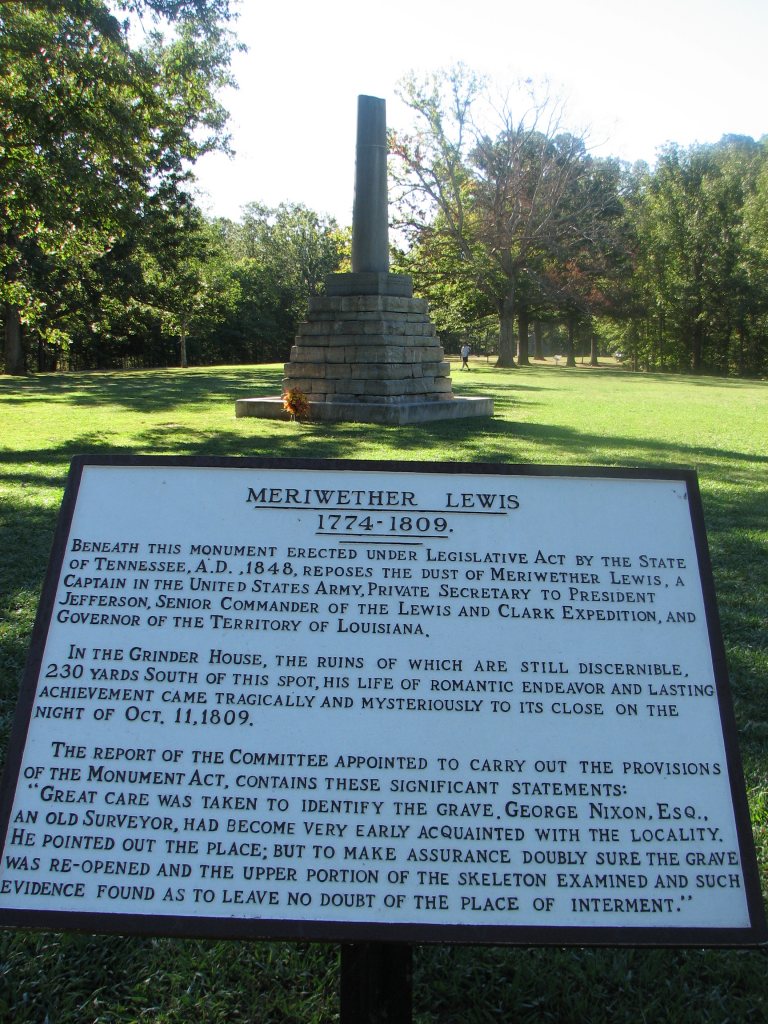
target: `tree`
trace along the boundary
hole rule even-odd
[[[244,255],[258,261],[265,270],[270,272],[281,293],[280,301],[295,321],[305,315],[310,297],[319,294],[327,275],[338,270],[344,258],[348,257],[350,241],[348,232],[341,230],[333,218],[321,215],[299,203],[282,203],[275,209],[256,203],[249,203],[244,210],[241,236]]]
[[[739,322],[736,359],[738,372],[743,375],[755,375],[764,374],[768,368],[768,345],[765,340],[768,333],[768,139],[763,139],[760,148],[759,163],[754,182],[754,187],[745,196],[742,227],[742,263],[749,303],[747,313]]]
[[[542,262],[563,236],[579,231],[583,211],[573,206],[574,184],[588,164],[583,139],[561,130],[561,106],[547,99],[538,100],[531,94],[527,109],[517,118],[506,100],[493,109],[494,128],[491,134],[478,126],[483,114],[488,117],[488,84],[461,64],[451,70],[421,81],[412,76],[402,84],[401,96],[417,117],[417,127],[414,133],[392,133],[400,227],[410,239],[440,249],[433,240],[442,239],[455,256],[451,268],[462,267],[462,279],[481,292],[497,312],[500,327],[499,366],[514,367],[514,317],[522,311],[524,319],[521,331],[523,361],[527,361],[527,310],[535,304],[536,282]]]
[[[188,341],[191,336],[202,339],[226,319],[240,299],[240,287],[217,228],[206,221],[195,207],[185,208],[167,225],[165,243],[155,254],[147,275],[152,288],[152,308],[159,316],[163,331],[179,340],[179,364],[183,369],[189,365]]]
[[[725,374],[742,363],[747,337],[758,325],[763,294],[762,275],[752,262],[755,221],[751,217],[766,152],[752,140],[729,136],[716,145],[698,145],[685,149],[670,144],[662,151],[655,172],[647,175],[637,206],[636,218],[640,247],[639,271],[647,294],[649,342],[657,338],[656,351],[665,351],[674,364],[698,373],[708,368]]]
[[[327,274],[338,270],[349,255],[349,231],[339,229],[335,222],[299,204],[283,204],[275,210],[254,202],[246,207],[240,223],[223,218],[205,222],[196,208],[180,209],[175,217],[166,219],[153,234],[154,251],[147,251],[145,259],[151,291],[146,300],[145,312],[167,336],[178,339],[181,356],[186,338],[193,337],[195,362],[255,362],[287,359],[299,319],[305,317],[310,297],[318,293]]]
[[[627,171],[617,160],[586,157],[580,174],[573,179],[570,193],[563,204],[571,210],[572,230],[561,233],[549,249],[541,275],[542,291],[566,323],[566,366],[575,366],[574,338],[578,327],[585,328],[590,338],[590,365],[597,365],[597,335],[593,327],[594,316],[622,317],[628,281],[631,277],[634,239],[622,200]]]
[[[227,80],[232,43],[226,24],[230,17],[228,0],[119,0],[112,6],[128,16],[121,23],[103,0],[43,0],[0,5],[0,105],[3,131],[0,135],[0,300],[4,307],[7,372],[25,372],[21,328],[33,329],[42,337],[67,339],[65,326],[76,314],[88,287],[117,251],[124,257],[134,238],[146,241],[145,225],[175,209],[190,180],[190,169],[198,155],[225,143],[226,114],[214,94]],[[153,16],[155,24],[141,48],[130,45],[131,15]],[[166,43],[159,31],[161,17],[171,20],[176,34]]]

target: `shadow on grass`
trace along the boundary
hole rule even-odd
[[[5,749],[27,655],[31,631],[48,560],[59,508],[40,506],[7,497],[0,504],[0,763],[4,762]]]
[[[246,392],[261,395],[273,390],[280,391],[280,369],[270,365],[242,368],[210,368],[186,371],[174,370],[130,371],[72,374],[49,374],[13,380],[13,389],[0,387],[0,401],[14,403],[46,401],[61,402],[78,406],[103,405],[121,405],[139,412],[152,412],[220,400],[234,402],[235,398],[247,397]]]
[[[766,552],[753,527],[765,521],[766,492],[755,479],[754,467],[768,462],[764,455],[660,439],[600,434],[571,427],[515,420],[515,410],[536,403],[535,390],[522,370],[491,382],[485,373],[461,376],[461,393],[493,393],[498,415],[492,419],[448,420],[394,427],[355,423],[303,424],[234,418],[234,405],[226,406],[226,417],[213,416],[217,429],[196,430],[191,424],[160,423],[135,432],[128,444],[117,445],[101,434],[81,433],[41,447],[3,453],[0,482],[30,491],[1,510],[0,582],[7,594],[40,582],[55,523],[54,511],[32,504],[36,488],[63,488],[70,458],[75,454],[142,453],[177,455],[246,456],[345,459],[388,458],[393,450],[404,460],[509,464],[534,461],[545,464],[622,466],[689,465],[699,470],[726,640],[736,672],[734,688],[740,725],[755,723],[758,734],[768,720],[768,713],[760,686],[760,665],[754,654],[764,643],[763,609],[768,606],[768,585],[765,580]],[[227,403],[246,393],[273,393],[280,388],[281,366],[176,370],[112,374],[47,375],[13,383],[27,401],[56,399],[77,404],[115,402],[146,411],[170,411],[174,406],[216,402]],[[40,539],[46,554],[27,567],[23,551],[29,551],[33,536]],[[663,379],[663,375],[622,374],[623,381]],[[718,386],[753,386],[744,382],[716,381]],[[523,448],[527,457],[514,457]],[[14,654],[14,676],[19,663]]]

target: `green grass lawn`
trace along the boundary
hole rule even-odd
[[[279,393],[281,368],[274,366],[37,376],[26,380],[0,377],[0,747],[5,744],[69,461],[73,454],[111,452],[524,463],[612,466],[686,466],[698,470],[764,891],[768,886],[768,383],[548,367],[500,372],[477,361],[471,374],[453,373],[457,393],[492,395],[497,412],[493,420],[459,420],[401,427],[353,424],[301,424],[234,418],[235,398]],[[323,1022],[337,1019],[337,947],[278,943],[233,943],[6,932],[0,936],[0,1024],[98,1024],[217,1022]],[[419,1024],[484,1024],[488,1022],[687,1022],[699,1024],[768,1020],[768,964],[764,951],[492,949],[426,946],[415,953],[415,1021]]]

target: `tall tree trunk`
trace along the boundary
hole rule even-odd
[[[726,378],[729,372],[731,360],[731,346],[734,329],[730,318],[726,318],[726,321],[721,331],[720,340],[718,347],[718,357],[720,373]]]
[[[694,323],[692,332],[691,343],[691,371],[696,374],[700,373],[702,369],[703,337],[703,329],[702,324],[697,319]]]
[[[23,342],[23,331],[18,308],[10,305],[6,305],[4,311],[5,355],[5,372],[10,375],[26,375],[26,366]]]
[[[499,345],[499,355],[495,365],[500,368],[515,368],[514,358],[515,346],[514,317],[514,289],[510,286],[510,290],[498,306],[500,326]]]
[[[543,328],[540,321],[535,321],[533,325],[534,337],[534,359],[539,360],[543,359]]]
[[[575,356],[574,334],[575,335],[576,320],[574,316],[568,316],[567,323],[566,367],[576,367]]]
[[[187,337],[186,324],[183,319],[181,323],[180,346],[180,368],[188,368],[187,343]]]
[[[518,312],[518,337],[517,356],[518,366],[525,366],[529,365],[529,347],[528,342],[529,320],[528,314],[526,310],[521,308]]]
[[[633,321],[630,326],[628,337],[631,346],[632,366],[633,373],[638,371],[638,351],[640,339],[640,330],[637,324]]]
[[[595,330],[591,326],[590,331],[590,366],[596,367],[600,365],[598,359],[598,339]]]

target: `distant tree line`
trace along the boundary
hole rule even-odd
[[[546,333],[559,337],[564,359],[573,365],[577,342],[596,363],[601,352],[618,352],[634,368],[759,376],[768,371],[768,141],[728,135],[715,145],[665,146],[654,169],[591,156],[583,139],[564,130],[558,103],[530,95],[521,115],[502,97],[491,97],[487,83],[463,66],[402,84],[402,97],[414,112],[416,127],[412,133],[392,133],[398,224],[403,242],[397,260],[398,269],[412,273],[442,331],[488,337],[490,320],[495,320],[499,366],[525,365],[540,353]]]
[[[193,164],[204,152],[227,148],[226,113],[215,97],[228,78],[234,44],[229,0],[35,0],[0,5],[0,296],[5,328],[4,371],[143,367],[285,360],[310,296],[320,290],[326,274],[348,267],[350,231],[299,204],[247,205],[238,221],[205,219],[193,200]],[[547,338],[572,365],[578,348],[596,363],[602,353],[618,353],[634,368],[762,376],[768,364],[768,141],[726,136],[719,144],[664,148],[654,169],[592,156],[583,138],[565,130],[557,103],[531,95],[519,113],[512,102],[493,98],[486,82],[461,65],[446,72],[403,82],[402,95],[414,113],[414,131],[391,135],[393,210],[396,216],[394,269],[412,274],[418,291],[426,296],[447,347],[468,334],[503,367],[522,366],[542,355]],[[144,17],[140,45],[130,20]]]

